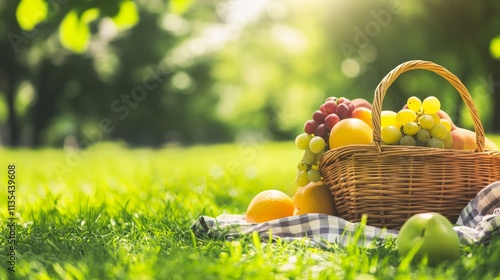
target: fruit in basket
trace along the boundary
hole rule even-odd
[[[308,172],[311,170],[299,170],[297,173],[295,181],[298,186],[303,186],[307,185],[310,181],[308,174]]]
[[[329,114],[335,113],[337,108],[337,102],[333,100],[326,100],[324,104],[320,106],[320,110],[321,110],[326,113]]]
[[[401,109],[396,115],[396,122],[398,126],[399,127],[403,126],[408,123],[410,122],[414,122],[417,118],[417,114],[413,111],[409,109]]]
[[[381,136],[384,143],[391,145],[392,144],[398,144],[403,136],[403,135],[400,130],[395,126],[390,126],[384,127],[381,132]]]
[[[454,261],[460,257],[460,245],[457,233],[453,230],[453,224],[445,217],[438,213],[428,212],[430,213],[422,213],[414,215],[407,220],[400,229],[398,237],[398,253],[403,258],[407,256],[411,251],[417,250],[412,260],[414,262],[420,262],[425,256],[428,260],[428,263],[432,266],[436,266],[445,261]]]
[[[449,134],[443,139],[442,139],[444,146],[445,149],[451,149],[453,144],[453,138],[451,133]]]
[[[311,165],[315,164],[315,162],[317,157],[318,156],[309,149],[306,149],[302,158],[302,162],[307,165],[311,166]]]
[[[440,119],[440,124],[442,124],[450,133],[453,128],[452,125],[452,123],[446,119]]]
[[[418,122],[421,128],[429,130],[435,125],[435,121],[433,117],[430,115],[425,114],[427,115],[423,115],[419,118]]]
[[[437,138],[432,137],[426,142],[426,146],[428,147],[444,149],[445,147],[443,141]]]
[[[294,207],[294,203],[292,198],[283,192],[278,190],[264,190],[256,195],[251,201],[248,206],[246,213],[246,221],[254,223],[260,223],[293,215]]]
[[[320,152],[324,151],[326,144],[325,140],[322,137],[318,136],[314,136],[309,142],[309,149],[310,149],[312,153],[317,154],[322,153]]]
[[[304,186],[298,188],[293,198],[294,202],[294,210],[293,215],[299,215],[309,213],[321,213],[329,215],[336,215],[335,207],[333,201],[333,197],[327,185],[322,182],[311,182]]]
[[[344,97],[328,97],[318,110],[314,111],[312,115],[312,119],[306,121],[304,125],[304,132],[296,137],[295,142],[298,149],[304,151],[304,155],[298,166],[298,170],[296,180],[297,186],[303,186],[310,182],[315,182],[321,180],[321,175],[319,171],[319,160],[324,152],[329,149],[330,131],[343,119],[351,118],[356,106],[365,106],[368,102],[362,99],[357,99],[355,103]],[[367,118],[365,110],[362,117]]]
[[[419,125],[416,123],[412,121],[407,123],[403,126],[403,133],[408,136],[412,136],[417,134],[420,129]]]
[[[326,148],[326,143],[323,137],[305,133],[302,133],[297,136],[295,140],[296,147],[300,150],[303,150],[304,152],[303,156],[297,167],[298,170],[296,178],[296,182],[298,186],[303,186],[312,181],[313,182],[319,181],[321,177],[318,166],[320,157],[324,152]]]
[[[431,118],[432,116],[435,122],[435,124],[440,124],[441,119],[440,118],[438,114],[436,112],[435,114],[431,114]]]
[[[318,168],[314,167],[307,171],[307,178],[309,182],[319,182],[321,179],[321,174]]]
[[[336,98],[338,97],[328,97],[318,110],[314,111],[312,115],[312,119],[305,122],[304,127],[304,131],[305,133],[323,137],[326,142],[328,139],[330,130],[334,127],[337,122],[343,119],[351,118],[352,113],[356,107],[350,100],[344,97]],[[356,103],[358,107],[359,106],[366,106],[362,100],[363,99],[357,99]],[[366,104],[368,102],[365,100]]]
[[[429,131],[431,137],[439,139],[444,139],[451,132],[447,130],[447,128],[442,124],[441,123],[434,125]]]
[[[352,111],[351,107],[345,102],[340,104],[337,107],[336,114],[341,118],[339,119],[343,119],[350,118],[351,117]]]
[[[304,132],[308,134],[313,134],[318,126],[319,126],[319,123],[313,120],[308,120],[304,125]]]
[[[409,135],[405,135],[400,139],[399,144],[405,146],[415,146],[417,145],[416,140],[415,138]]]
[[[356,98],[354,99],[350,102],[354,105],[355,109],[358,108],[363,107],[371,110],[372,108],[372,104],[365,99],[363,98]]]
[[[325,125],[328,130],[331,130],[335,125],[337,123],[340,121],[340,117],[336,114],[334,113],[330,113],[325,119]]]
[[[298,170],[297,175],[295,180],[298,186],[303,186],[310,182],[316,182],[321,180],[321,175],[319,171],[319,160],[324,151],[326,147],[326,143],[322,137],[309,135],[309,134],[304,133],[297,136],[296,141],[296,145],[298,149],[305,150],[303,156],[297,167]]]
[[[407,105],[408,109],[409,109],[415,112],[416,113],[418,113],[421,109],[422,102],[421,101],[418,97],[412,96],[407,101]]]
[[[366,123],[372,128],[372,110],[365,107],[359,107],[355,109],[354,109],[351,115],[352,118],[357,118],[364,121]]]
[[[319,136],[323,138],[326,142],[327,141],[329,133],[329,131],[328,130],[324,124],[319,124],[317,128],[315,129],[314,134],[315,136]]]
[[[295,181],[298,186],[301,187],[311,182],[316,182],[321,180],[321,174],[319,171],[319,161],[324,152],[324,149],[318,153],[314,153],[309,147],[304,152],[303,156],[297,167],[298,170]],[[319,149],[318,144],[313,143],[313,148]],[[323,139],[320,137],[323,141],[324,145],[326,145]],[[312,138],[319,137],[315,136]]]
[[[383,128],[387,126],[391,126],[391,125],[395,126],[397,125],[396,118],[397,113],[393,111],[388,110],[384,110],[382,111],[381,112],[381,128]]]
[[[451,118],[445,111],[441,110],[440,109],[437,113],[438,116],[442,119],[449,121],[451,125],[452,129],[452,130],[458,127],[453,123],[453,122]]]
[[[451,136],[452,134],[453,140],[452,149],[463,150],[476,150],[477,145],[476,144],[476,133],[467,129],[457,127],[451,131]],[[485,150],[490,150],[499,151],[499,149],[493,141],[486,137],[485,138]]]
[[[373,139],[373,131],[370,126],[363,121],[359,119],[355,118],[349,118],[342,120],[335,125],[330,132],[329,145],[330,149],[332,149],[347,145],[356,144],[370,144]]]
[[[302,133],[297,136],[295,140],[296,147],[300,150],[307,150],[308,147],[309,149],[309,144],[311,140],[314,137],[311,135],[306,133]]]
[[[452,131],[451,132],[453,140],[452,149],[461,150],[475,150],[476,148],[476,137],[475,133],[469,130],[461,128],[457,128]]]
[[[430,115],[438,113],[439,110],[441,105],[439,99],[434,96],[429,96],[422,101],[422,105],[421,105],[423,112]]]
[[[320,124],[324,123],[324,120],[327,115],[326,113],[320,110],[316,110],[313,114],[312,116],[313,120]]]
[[[425,129],[421,129],[416,135],[416,140],[424,144],[428,141],[429,141],[431,137],[429,131]]]

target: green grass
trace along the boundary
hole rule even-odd
[[[406,267],[398,256],[394,241],[368,249],[350,245],[346,247],[333,246],[323,249],[309,246],[303,241],[266,243],[253,236],[246,236],[233,240],[216,239],[205,236],[194,236],[189,227],[201,215],[215,216],[225,213],[244,213],[251,198],[262,190],[276,188],[293,196],[294,190],[295,163],[302,155],[291,142],[266,144],[250,142],[243,144],[183,148],[151,149],[128,149],[120,145],[104,143],[93,147],[85,154],[55,150],[1,150],[0,168],[3,188],[0,197],[0,249],[0,279],[5,279],[13,273],[7,271],[6,255],[7,217],[7,164],[16,164],[17,208],[18,213],[16,278],[21,279],[394,279],[492,279],[499,274],[500,240],[486,246],[463,246],[461,259],[445,267],[431,268],[421,265]],[[500,144],[500,136],[490,137]]]

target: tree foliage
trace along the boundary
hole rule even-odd
[[[374,1],[361,5],[345,0],[322,1],[312,5],[306,1],[195,1],[189,0],[147,1],[114,0],[110,1],[22,0],[17,4],[10,1],[0,3],[0,49],[5,55],[0,64],[0,137],[3,144],[36,146],[60,144],[71,134],[83,144],[91,144],[96,141],[121,139],[136,145],[161,145],[166,142],[197,143],[230,141],[247,132],[262,133],[276,139],[291,139],[302,127],[303,123],[327,96],[361,97],[371,100],[375,88],[384,75],[401,62],[412,59],[432,60],[448,68],[464,81],[477,105],[487,132],[500,130],[500,104],[499,32],[496,27],[500,21],[500,5],[493,1],[483,1],[472,6],[465,0],[456,1],[452,4],[432,1],[413,3],[398,0]],[[383,105],[388,108],[399,107],[409,95],[437,95],[443,102],[444,109],[450,112],[461,126],[471,127],[471,120],[457,94],[451,86],[431,73],[417,72],[401,76],[391,88]]]

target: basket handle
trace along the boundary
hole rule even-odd
[[[387,90],[399,75],[407,71],[417,69],[428,70],[436,73],[448,81],[458,92],[467,106],[472,117],[476,134],[476,151],[480,152],[484,152],[484,147],[485,137],[484,130],[479,115],[468,90],[458,78],[444,67],[429,61],[415,60],[410,60],[399,65],[389,72],[381,81],[375,89],[372,113],[373,137],[375,147],[380,153],[381,149],[381,116],[382,104]]]

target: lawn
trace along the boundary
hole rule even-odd
[[[200,215],[215,216],[225,213],[243,214],[251,198],[262,190],[274,188],[293,195],[296,188],[294,182],[296,163],[301,156],[292,143],[262,143],[254,140],[232,145],[199,146],[186,148],[172,147],[160,149],[131,149],[119,144],[101,143],[82,153],[52,149],[32,150],[1,150],[0,166],[3,170],[0,221],[1,233],[0,280],[14,274],[19,279],[393,279],[492,279],[500,274],[500,242],[496,240],[486,246],[463,246],[461,259],[447,266],[431,268],[422,265],[408,266],[401,262],[394,241],[366,249],[352,245],[341,247],[334,244],[328,248],[319,248],[307,245],[305,240],[266,242],[250,235],[232,240],[215,239],[204,236],[195,236],[189,228]],[[8,271],[7,254],[9,248],[6,237],[11,232],[7,227],[7,174],[9,165],[15,165],[16,179],[17,242],[15,272]],[[490,137],[500,145],[500,136]]]

